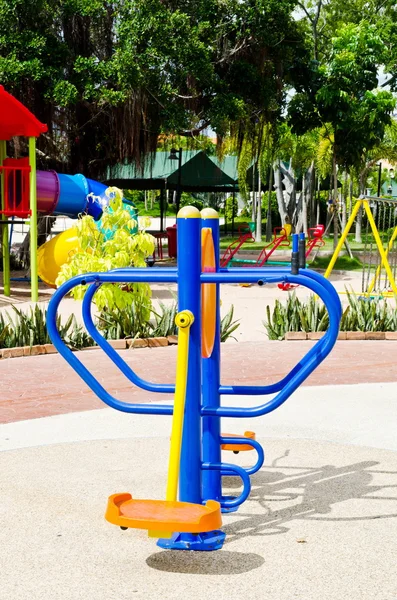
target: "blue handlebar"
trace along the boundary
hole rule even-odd
[[[313,279],[301,274],[296,276],[285,273],[282,277],[282,281],[295,284],[300,284],[312,290],[322,299],[328,310],[329,316],[329,327],[326,333],[284,379],[284,386],[273,399],[262,405],[250,408],[236,407],[202,407],[202,414],[206,416],[212,415],[233,417],[240,418],[261,416],[273,411],[286,401],[297,388],[327,356],[333,347],[339,332],[340,312],[337,308],[337,303],[341,304],[336,292],[332,287],[332,293]],[[239,276],[232,273],[223,274],[224,282],[235,282]],[[201,279],[207,283],[214,282],[213,274],[203,274]],[[244,276],[244,281],[253,282],[258,278],[251,273]],[[273,282],[275,277],[270,277],[266,282]],[[256,388],[251,386],[249,394]]]
[[[284,282],[300,284],[314,291],[325,302],[330,318],[330,326],[325,336],[316,343],[286,377],[277,383],[265,386],[220,386],[219,391],[223,395],[239,394],[265,395],[279,392],[277,396],[269,402],[258,407],[247,409],[235,407],[202,408],[202,415],[234,416],[232,417],[258,416],[269,412],[280,406],[329,353],[337,337],[341,310],[339,298],[332,285],[318,274],[311,271],[301,270],[299,275],[293,276],[287,269],[270,269],[263,268],[247,272],[247,269],[222,270],[218,273],[201,273],[201,283],[208,283],[271,283]],[[98,397],[109,406],[118,410],[131,413],[172,415],[173,405],[156,404],[138,404],[122,402],[109,394],[101,384],[63,342],[56,327],[56,315],[61,300],[74,286],[91,284],[86,293],[83,303],[83,316],[88,332],[114,363],[126,376],[131,382],[148,391],[167,393],[173,393],[176,386],[169,384],[160,384],[148,382],[137,375],[125,362],[98,331],[93,323],[90,306],[94,294],[102,283],[138,282],[177,282],[178,275],[176,269],[119,269],[104,273],[93,273],[77,276],[63,284],[54,294],[49,305],[47,319],[49,334],[56,348],[64,358],[85,381]]]

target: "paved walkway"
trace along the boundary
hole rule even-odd
[[[59,355],[42,356],[8,359],[0,362],[0,424],[9,422],[104,407],[101,402]],[[397,381],[396,351],[397,343],[392,341],[342,341],[337,343],[335,348],[327,359],[307,380],[306,385],[319,385],[388,382]],[[222,382],[226,384],[265,384],[280,380],[315,342],[269,342],[231,342],[222,345]],[[121,400],[137,402],[147,402],[153,400],[153,395],[135,387],[124,377],[100,350],[89,350],[78,353],[79,358],[98,378],[108,391]],[[141,349],[120,352],[124,359],[145,379],[156,382],[171,383],[175,380],[176,347]],[[170,400],[168,396],[158,394],[155,401]]]

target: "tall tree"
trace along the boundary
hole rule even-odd
[[[336,210],[337,196],[337,166],[348,170],[359,165],[364,152],[379,144],[383,138],[386,126],[391,123],[391,115],[395,105],[395,100],[391,92],[376,90],[378,83],[378,68],[387,60],[387,52],[375,26],[364,21],[357,25],[345,25],[333,40],[329,60],[318,67],[311,82],[291,99],[289,113],[293,129],[296,133],[303,133],[314,126],[325,128],[332,146],[333,154],[334,206]],[[335,209],[334,214],[334,243],[337,244],[338,228],[338,221]]]
[[[306,76],[306,51],[302,27],[293,18],[294,0],[124,0],[36,0],[0,0],[0,77],[3,84],[50,126],[49,135],[38,142],[49,167],[62,162],[65,167],[96,175],[110,162],[133,159],[137,162],[156,147],[158,134],[162,131],[194,136],[210,125],[221,138],[233,129],[241,142],[246,137],[255,137],[257,124],[276,120],[284,104],[286,86],[303,80]]]

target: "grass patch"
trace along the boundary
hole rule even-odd
[[[359,270],[363,269],[363,264],[357,257],[351,258],[348,256],[339,256],[336,261],[333,270],[341,270],[352,271]],[[327,269],[331,259],[331,257],[327,256],[317,256],[315,260],[310,263],[310,268]]]

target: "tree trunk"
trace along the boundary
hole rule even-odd
[[[261,180],[260,171],[258,168],[258,194],[257,199],[256,222],[256,231],[255,242],[262,242],[262,203],[261,184]]]
[[[316,194],[316,189],[317,177],[314,165],[314,161],[312,164],[313,165],[311,178],[310,181],[310,194],[309,205],[310,209],[309,216],[309,223],[310,227],[314,227],[317,225],[316,216],[316,205],[317,201]]]
[[[337,203],[338,199],[337,184],[338,183],[337,179],[337,175],[336,154],[334,148],[333,161],[333,178],[334,182],[333,205],[333,230],[334,228],[333,244],[334,250],[336,249],[338,242],[339,227],[338,218],[338,208]]]
[[[266,242],[270,242],[272,238],[272,226],[271,203],[271,197],[273,186],[273,169],[271,165],[269,175],[268,202],[267,211],[266,234]]]
[[[347,205],[348,184],[348,176],[347,172],[345,172],[344,181],[344,186],[342,196],[342,231],[344,231],[346,227],[347,217],[347,208],[346,203]]]
[[[363,210],[361,206],[357,215],[356,221],[355,236],[355,242],[362,243],[362,232]],[[365,184],[366,180],[367,168],[366,168],[360,173],[359,180],[359,193],[362,197],[365,193]]]
[[[255,164],[253,165],[252,180],[252,195],[251,216],[251,221],[255,223],[256,221],[256,203],[255,182]]]
[[[350,173],[349,178],[349,202],[348,213],[349,219],[353,209],[352,205],[353,199],[353,179]]]
[[[280,166],[280,162],[278,159],[274,164],[274,186],[276,193],[278,208],[281,220],[282,226],[285,224],[288,213],[286,204],[283,190],[282,175]]]

